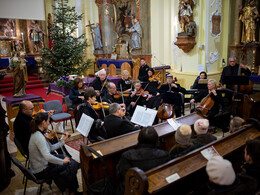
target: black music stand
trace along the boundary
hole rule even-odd
[[[247,76],[224,76],[223,79],[223,84],[230,85],[249,85],[249,77]]]

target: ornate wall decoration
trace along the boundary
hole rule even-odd
[[[210,52],[208,60],[208,62],[212,64],[218,60],[220,59],[220,55],[218,51],[214,51],[216,52]]]
[[[221,28],[222,20],[223,16],[222,15],[220,11],[219,13],[219,7],[221,11],[222,5],[221,0],[214,0],[211,5],[211,8],[216,1],[216,8],[214,12],[212,12],[210,17],[211,27],[210,31],[212,36],[216,38],[220,36],[222,32]]]

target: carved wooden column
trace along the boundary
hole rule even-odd
[[[234,41],[233,45],[238,45],[240,44],[241,32],[241,21],[239,19],[239,6],[242,5],[242,0],[236,0],[235,3],[235,8],[234,23]]]

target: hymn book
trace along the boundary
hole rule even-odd
[[[144,127],[151,126],[153,126],[152,125],[157,114],[157,110],[155,110],[147,108],[137,105],[137,106],[132,117],[131,122],[132,122],[139,125]]]

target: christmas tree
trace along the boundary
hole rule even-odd
[[[54,8],[54,17],[53,24],[48,26],[49,30],[49,38],[53,44],[51,49],[47,48],[43,48],[42,53],[42,64],[43,68],[51,81],[55,81],[63,76],[67,76],[73,74],[77,75],[81,73],[85,70],[90,67],[90,60],[86,60],[84,55],[85,53],[85,49],[88,45],[84,34],[77,37],[76,35],[77,26],[78,22],[82,19],[82,15],[77,15],[75,7],[68,6],[68,0],[56,0],[58,6]]]

